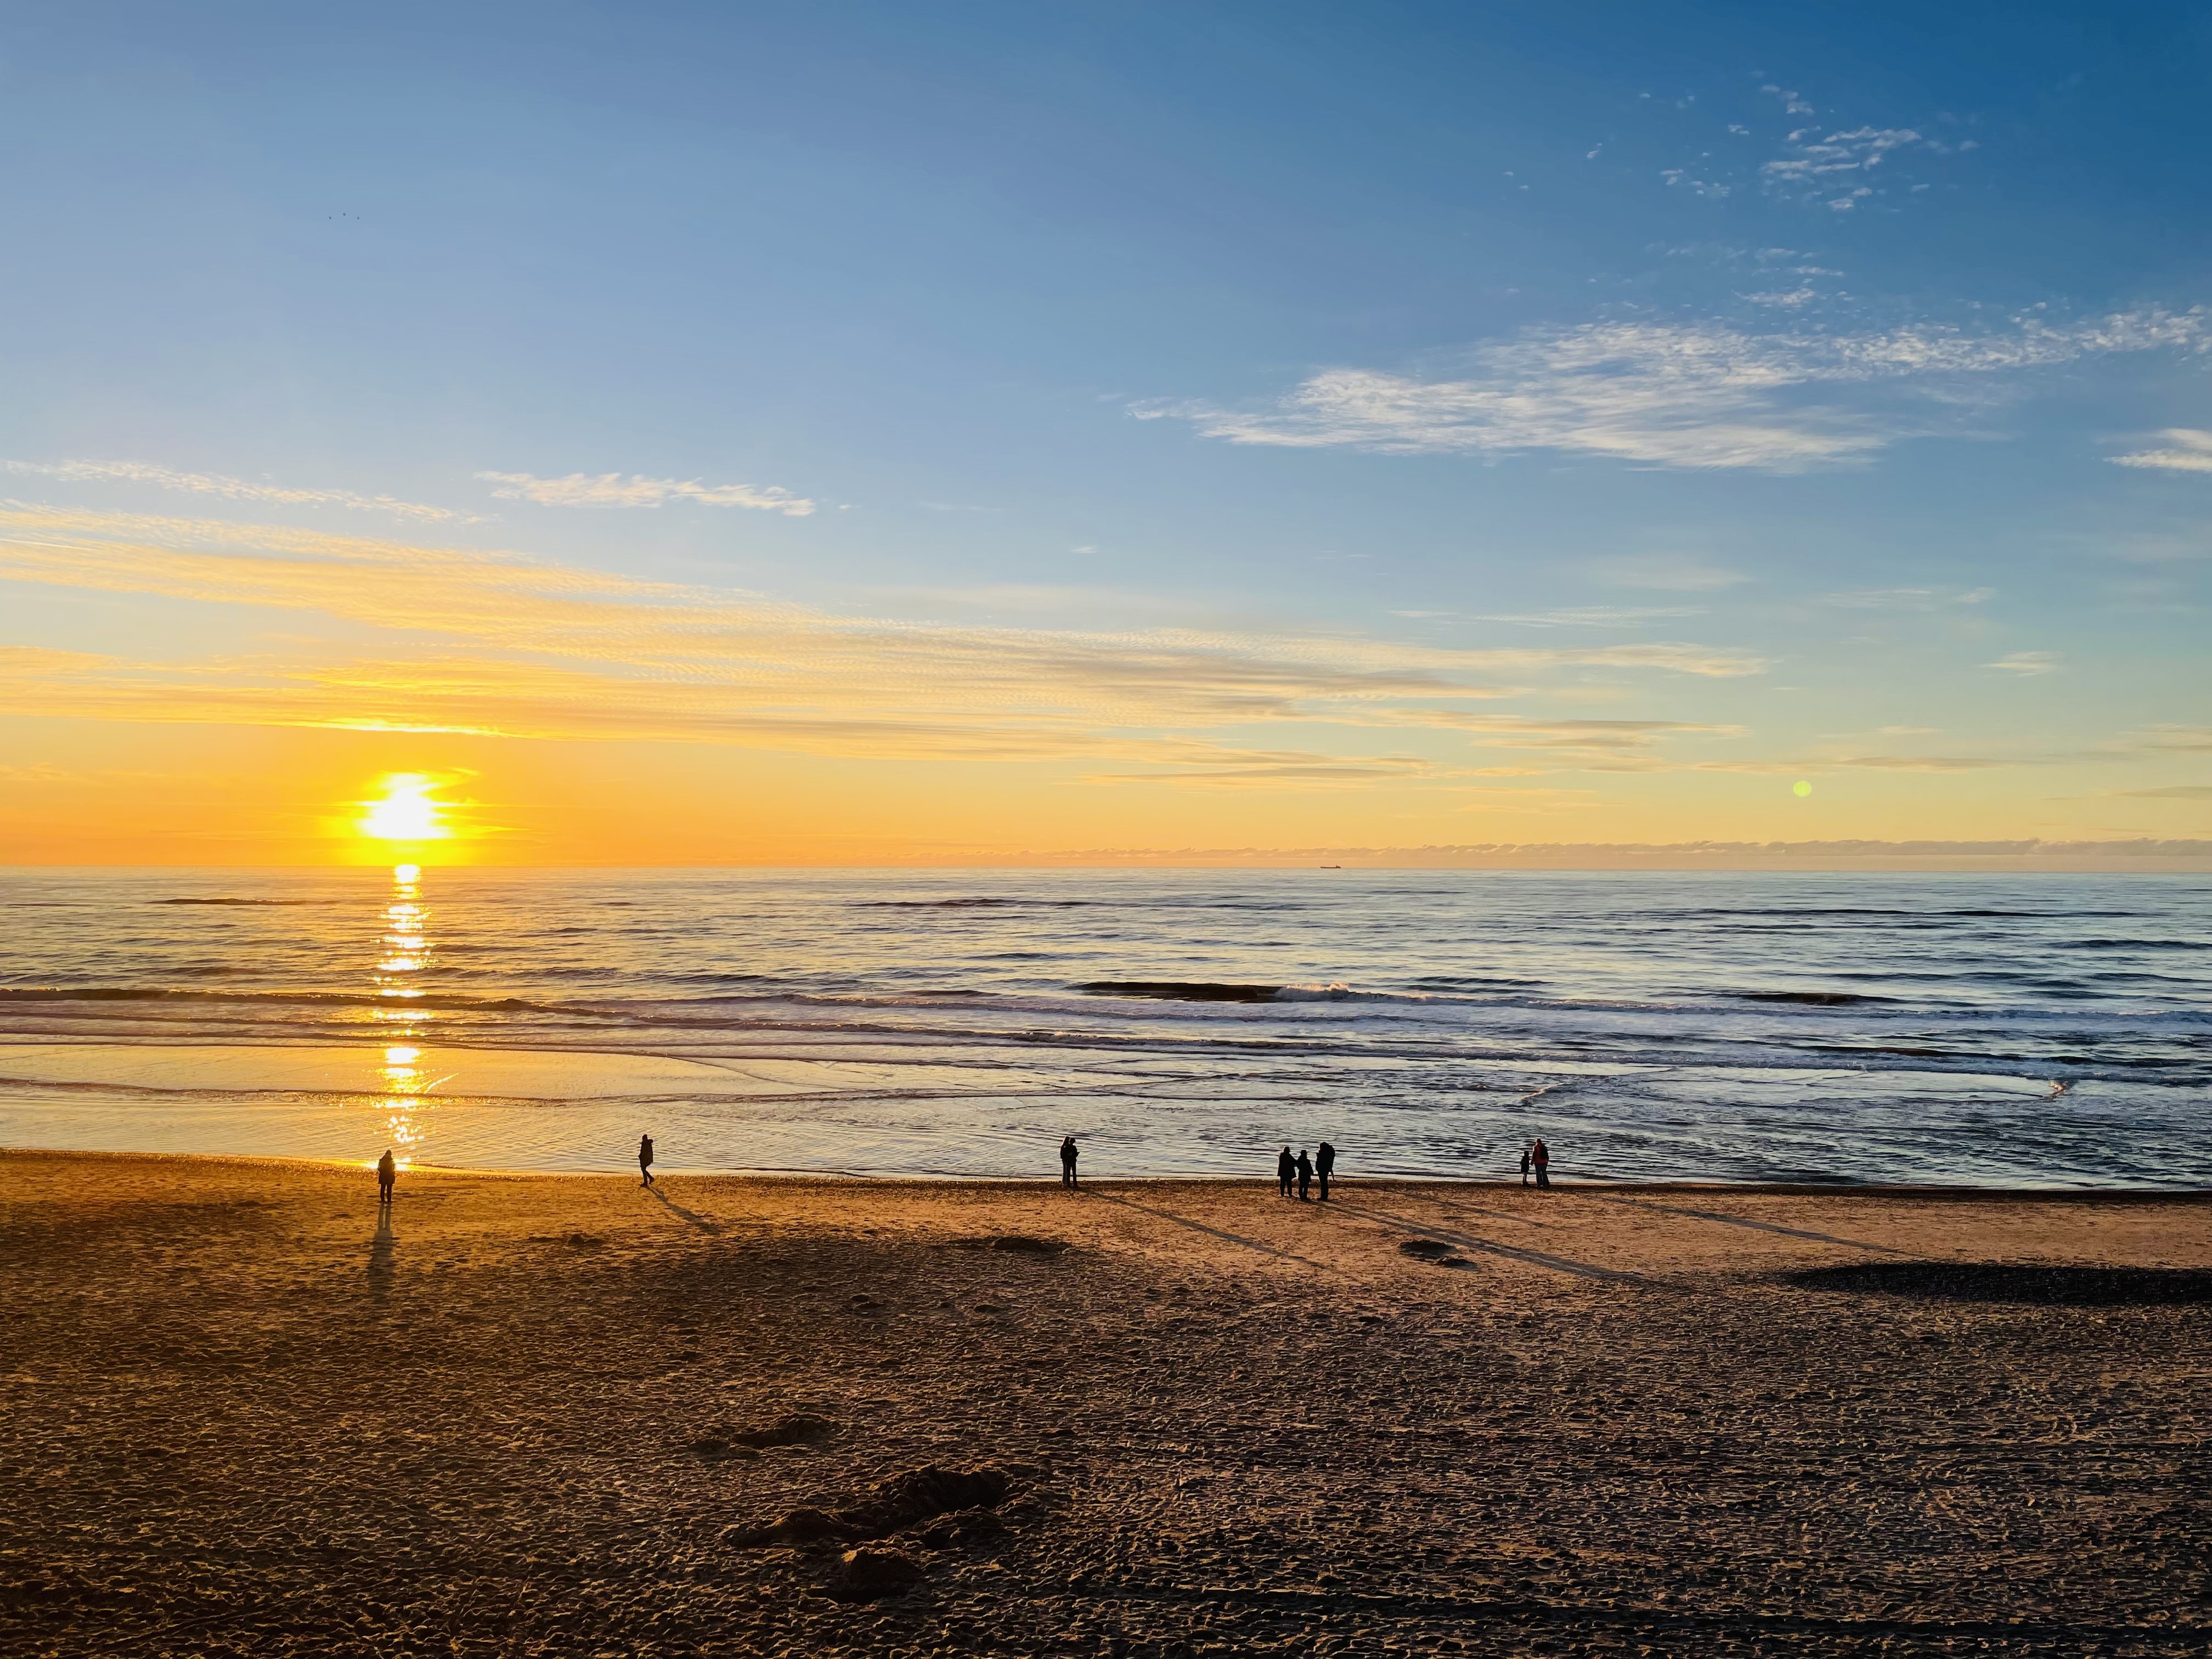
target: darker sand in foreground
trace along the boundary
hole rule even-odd
[[[410,1174],[384,1227],[367,1172],[228,1161],[0,1154],[6,1317],[0,1328],[0,1639],[21,1654],[685,1655],[839,1654],[2204,1652],[2212,1367],[2212,1205],[2200,1200],[1347,1184],[1330,1207],[1284,1201],[1262,1184],[1120,1183],[1069,1196],[1053,1188],[667,1178],[655,1194],[621,1179]],[[851,1511],[879,1483],[928,1466],[1005,1473],[1004,1500],[963,1522],[918,1517],[886,1538],[920,1579],[887,1600],[839,1599],[840,1540],[793,1548],[741,1535],[802,1505]],[[1879,1279],[1917,1261],[2047,1263],[2136,1272]],[[755,1451],[742,1435],[798,1415],[825,1419],[817,1441]],[[977,1246],[1008,1236],[1066,1243],[1059,1255]]]

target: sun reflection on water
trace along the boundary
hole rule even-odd
[[[383,910],[380,954],[370,978],[380,1004],[371,1014],[386,1038],[380,1072],[380,1108],[386,1118],[386,1137],[399,1167],[410,1167],[427,1136],[428,1096],[439,1080],[425,1075],[422,1042],[429,1035],[435,1012],[416,1005],[424,994],[419,977],[431,963],[430,908],[422,897],[420,866],[403,863],[393,867],[392,891]]]

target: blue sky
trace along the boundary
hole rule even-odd
[[[767,785],[808,807],[744,844],[691,837],[685,857],[769,857],[882,802],[850,855],[1548,842],[2202,838],[2212,835],[2212,726],[2202,645],[2212,459],[2205,85],[2212,27],[2203,8],[1264,5],[173,7],[76,3],[13,7],[0,34],[8,223],[0,314],[0,585],[17,714],[0,723],[15,800],[0,827],[39,857],[112,810],[115,779],[258,772],[313,738],[333,767],[415,766],[475,779],[535,856],[582,856],[553,774],[624,779],[685,823]],[[466,618],[399,602],[480,568],[471,556],[527,566]],[[561,631],[547,605],[604,578],[605,625]],[[260,845],[236,824],[183,833],[179,854]],[[633,650],[608,642],[641,605],[659,632]]]

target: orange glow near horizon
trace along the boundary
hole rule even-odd
[[[264,731],[116,725],[9,752],[0,772],[0,865],[356,867],[433,883],[446,867],[1259,866],[1355,862],[1390,867],[2203,869],[2210,799],[2170,794],[2176,775],[2020,772],[2057,796],[2027,840],[2008,770],[1823,772],[1796,754],[1788,770],[1616,770],[1595,781],[1534,775],[1304,787],[1123,783],[1052,765],[921,757],[866,761],[726,746],[374,736],[301,727]],[[427,820],[444,836],[419,842],[391,837]],[[2124,792],[2135,783],[2170,792],[2139,799]]]

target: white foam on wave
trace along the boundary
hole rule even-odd
[[[1393,1004],[1437,1004],[1477,1003],[1488,1000],[1419,993],[1401,993],[1357,990],[1342,981],[1334,981],[1327,985],[1293,985],[1277,988],[1271,1000],[1277,1002],[1326,1002]]]

